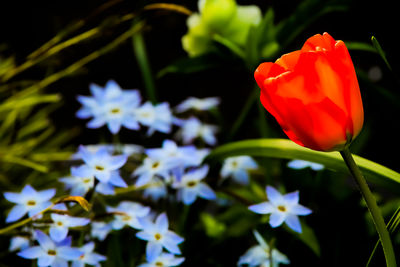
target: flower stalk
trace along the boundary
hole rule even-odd
[[[397,265],[392,243],[390,236],[379,208],[373,195],[369,188],[367,183],[362,173],[355,162],[347,146],[340,153],[358,186],[361,193],[365,201],[371,215],[373,219],[374,224],[379,236],[383,249],[386,261],[387,267],[396,267]]]

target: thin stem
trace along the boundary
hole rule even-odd
[[[352,155],[347,147],[342,151],[340,152],[347,166],[359,187],[361,193],[365,201],[371,215],[380,239],[382,244],[387,266],[390,267],[397,267],[396,260],[392,244],[389,233],[386,228],[385,223],[379,208],[373,195],[369,188],[363,175],[353,159]]]
[[[145,44],[143,36],[141,32],[136,32],[132,37],[132,42],[135,55],[140,69],[147,93],[147,96],[154,105],[157,101],[156,94],[156,89],[153,78],[150,65],[148,58]]]

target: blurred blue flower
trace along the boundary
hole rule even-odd
[[[174,141],[170,140],[164,140],[161,148],[154,148],[145,150],[146,155],[154,160],[159,160],[161,161],[166,160],[171,161],[171,166],[173,165],[185,167],[194,166],[198,166],[202,161],[205,155],[204,153],[198,153],[196,146],[187,146],[179,147]]]
[[[279,193],[276,189],[270,186],[267,186],[266,191],[269,201],[254,205],[250,206],[249,209],[254,212],[261,214],[271,214],[269,222],[272,228],[280,226],[284,221],[287,226],[296,232],[301,233],[302,231],[300,222],[298,216],[302,216],[311,214],[313,212],[311,210],[299,204],[299,192],[297,191],[293,192],[283,195]]]
[[[135,110],[135,115],[138,121],[143,125],[148,127],[147,135],[152,135],[156,131],[164,133],[170,133],[172,128],[173,117],[168,103],[161,103],[154,106],[151,102],[147,102]]]
[[[184,239],[172,231],[168,230],[169,222],[168,224],[168,219],[165,213],[161,213],[156,219],[154,224],[148,217],[140,218],[139,217],[139,221],[142,227],[142,231],[138,232],[136,235],[138,238],[143,240],[148,241],[146,248],[146,256],[147,260],[151,262],[161,254],[163,247],[168,251],[174,254],[182,254],[178,246],[178,245],[184,241]]]
[[[194,97],[189,97],[181,103],[176,106],[174,110],[178,113],[181,113],[191,109],[201,111],[209,110],[218,106],[220,102],[220,98],[216,97],[209,97],[201,99]]]
[[[324,169],[324,165],[312,162],[301,160],[290,160],[287,165],[289,168],[296,169],[303,169],[308,167],[315,171],[318,171]]]
[[[88,265],[101,267],[99,262],[104,261],[108,258],[95,252],[93,252],[95,247],[95,246],[94,242],[90,242],[86,244],[79,248],[84,254],[80,256],[78,260],[73,261],[71,267],[83,267],[87,264]]]
[[[125,188],[128,186],[124,180],[122,178],[118,170],[114,171],[112,171],[111,173],[110,180],[109,178],[108,182],[101,182],[96,186],[95,191],[105,195],[114,195],[115,193],[114,187],[121,187]]]
[[[87,176],[89,172],[101,182],[104,183],[108,183],[112,177],[112,172],[119,169],[126,163],[127,159],[127,155],[116,155],[114,156],[107,151],[104,147],[99,148],[97,151],[93,152],[89,151],[85,146],[81,145],[79,147],[79,152],[86,166],[88,167],[89,171],[82,169],[77,169],[76,171],[77,175],[83,176]],[[116,178],[113,179],[118,179],[118,177]]]
[[[195,117],[191,117],[186,120],[182,120],[179,126],[181,127],[177,133],[177,137],[182,140],[183,143],[186,144],[192,143],[195,139],[199,138],[209,145],[214,145],[218,142],[215,136],[218,130],[218,127],[213,125],[205,124]]]
[[[143,195],[145,198],[149,198],[155,201],[160,200],[158,199],[166,197],[167,193],[167,187],[165,182],[157,177],[153,177],[150,183],[146,184],[146,185],[143,191]]]
[[[138,266],[139,267],[161,267],[159,266],[166,267],[179,266],[185,259],[182,257],[177,257],[173,254],[161,252],[160,254],[152,259],[147,259],[147,263],[143,263]]]
[[[248,172],[249,170],[253,170],[258,168],[258,164],[256,163],[254,159],[249,156],[237,156],[233,157],[230,157],[224,160],[224,162],[220,172],[221,177],[225,179],[226,178],[230,176],[237,182],[243,185],[247,185],[249,182],[249,177]]]
[[[28,237],[22,236],[15,236],[10,239],[9,251],[12,252],[18,250],[23,250],[29,247],[30,245],[30,240]]]
[[[91,228],[91,232],[90,235],[95,238],[96,238],[101,241],[105,240],[105,239],[108,235],[112,229],[111,223],[99,222],[94,221],[90,223]]]
[[[115,134],[119,132],[121,125],[129,129],[136,130],[140,127],[135,116],[135,109],[137,109],[141,101],[141,96],[137,90],[122,90],[118,84],[115,81],[111,80],[106,83],[106,85],[104,89],[97,85],[93,84],[90,85],[90,90],[93,96],[94,97],[78,96],[78,100],[83,106],[76,114],[77,117],[82,119],[93,118],[87,125],[88,128],[99,128],[106,124],[111,133]]]
[[[238,262],[238,267],[245,264],[251,267],[277,267],[281,264],[289,264],[290,262],[288,258],[283,254],[273,247],[272,251],[270,247],[257,231],[254,231],[254,234],[259,244],[254,246],[247,250],[245,254],[241,256]]]
[[[37,191],[29,185],[25,185],[21,192],[22,193],[6,192],[5,191],[4,196],[8,201],[18,204],[12,208],[7,217],[6,220],[7,223],[16,221],[23,217],[27,212],[30,218],[35,215],[41,211],[47,208],[52,204],[49,200],[55,195],[56,191],[55,189],[49,189],[41,191]]]
[[[68,237],[62,241],[58,243],[55,242],[49,237],[40,230],[35,230],[35,237],[39,244],[39,246],[34,246],[23,250],[16,255],[26,259],[37,259],[38,266],[44,266],[61,267],[68,266],[67,261],[76,260],[83,255],[82,251],[76,248],[70,246],[71,241]]]
[[[106,207],[107,213],[114,213],[114,219],[111,223],[111,227],[115,230],[119,230],[123,228],[123,227],[127,225],[135,229],[141,229],[142,227],[138,219],[147,216],[150,212],[150,208],[142,205],[138,203],[130,201],[122,201],[116,208],[112,207]]]
[[[94,177],[93,172],[88,166],[84,165],[77,167],[71,167],[70,171],[72,176],[59,178],[60,182],[64,183],[66,189],[71,189],[71,190],[70,194],[74,196],[85,196],[86,193],[94,186],[94,182],[95,178]]]
[[[190,205],[196,200],[197,196],[206,199],[211,200],[216,198],[215,192],[205,183],[200,180],[205,178],[210,168],[206,165],[202,167],[197,169],[192,169],[185,173],[178,179],[174,182],[172,186],[178,190],[178,195],[185,205]]]
[[[107,149],[108,153],[112,154],[117,152],[122,154],[128,156],[128,157],[134,154],[141,154],[144,150],[142,146],[134,144],[122,144],[118,145],[108,144],[100,144],[96,145],[85,145],[86,150],[90,151],[90,152],[94,153],[101,148]],[[73,154],[71,158],[75,160],[81,160],[82,156],[78,150],[77,152]]]
[[[170,175],[171,170],[176,167],[177,163],[176,159],[165,158],[159,159],[155,159],[148,157],[143,160],[141,165],[133,172],[132,176],[136,176],[138,177],[134,185],[138,187],[149,184],[155,176],[161,177],[166,181]]]
[[[50,227],[49,232],[50,236],[54,241],[59,242],[63,240],[67,237],[69,228],[72,227],[84,226],[88,224],[91,220],[86,218],[72,217],[68,215],[64,215],[60,214],[52,213],[51,218],[53,222]]]

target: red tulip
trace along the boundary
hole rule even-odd
[[[357,79],[353,64],[345,44],[341,41],[335,41],[327,32],[322,35],[318,34],[308,39],[300,50],[285,54],[274,63],[268,62],[260,64],[255,73],[255,78],[261,90],[260,100],[263,105],[276,119],[284,131],[290,139],[300,145],[316,150],[326,151],[341,150],[355,138],[361,130],[363,123],[363,106]]]

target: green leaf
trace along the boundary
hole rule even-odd
[[[386,57],[385,53],[382,48],[377,39],[375,38],[377,37],[372,36],[371,39],[371,41],[374,47],[379,54],[382,58],[386,64],[389,69],[392,70],[392,69]]]
[[[245,54],[243,50],[236,44],[230,40],[218,34],[214,34],[213,36],[213,40],[226,47],[240,58],[245,58]]]
[[[339,152],[321,152],[302,147],[287,139],[254,139],[235,142],[220,146],[213,150],[205,160],[221,160],[227,157],[239,155],[245,155],[276,158],[287,159],[300,159],[323,164],[326,168],[337,171],[348,173],[348,170]],[[400,174],[390,169],[379,164],[358,156],[354,155],[355,161],[362,171],[367,179],[371,182],[379,184],[385,184],[390,183],[391,187],[389,188],[398,189],[400,186]]]
[[[313,230],[309,226],[304,223],[302,223],[302,233],[298,233],[296,234],[297,238],[310,248],[317,256],[320,256],[320,248],[319,243],[315,234]]]
[[[376,53],[377,52],[375,48],[371,45],[366,43],[361,42],[357,42],[347,41],[345,43],[347,48],[350,50],[356,50],[370,52]]]
[[[246,43],[245,50],[245,58],[250,69],[254,69],[256,65],[260,62],[261,58],[271,59],[279,49],[279,45],[276,41],[275,36],[276,31],[274,25],[274,12],[271,7],[265,14],[260,24],[255,27],[250,28]]]
[[[12,155],[0,155],[0,161],[10,163],[27,167],[35,170],[41,172],[46,173],[48,172],[48,168],[47,167],[43,165],[27,159]]]
[[[202,222],[205,229],[207,235],[211,237],[219,237],[224,234],[224,233],[226,229],[226,225],[220,222],[210,215],[211,214],[205,213],[201,213],[200,216],[200,218]]]

